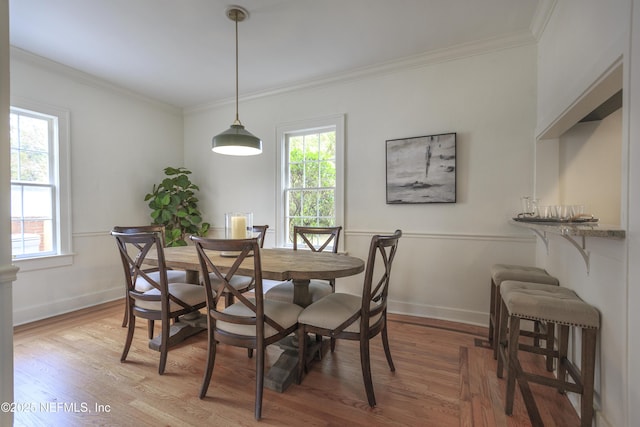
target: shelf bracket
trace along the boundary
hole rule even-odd
[[[586,250],[586,236],[581,236],[582,241],[581,245],[573,238],[569,235],[562,233],[560,235],[577,249],[583,258],[586,266],[587,274],[588,276],[590,272],[590,252]]]
[[[547,255],[549,254],[549,240],[546,235],[546,232],[542,231],[542,232],[536,229],[529,229],[532,231],[536,234],[538,235],[543,242],[545,246]]]
[[[585,262],[587,275],[590,273],[590,253],[586,248],[586,237],[594,237],[621,240],[626,238],[626,231],[616,226],[597,224],[590,224],[589,222],[597,222],[597,220],[588,222],[584,224],[580,223],[546,223],[531,221],[524,221],[515,218],[511,221],[515,225],[529,229],[538,235],[544,243],[547,251],[547,255],[549,255],[549,240],[546,233],[556,234],[561,236],[576,248]],[[581,238],[581,243],[577,238]]]

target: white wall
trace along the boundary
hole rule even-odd
[[[115,244],[107,232],[115,225],[134,225],[150,223],[149,210],[143,199],[154,183],[163,179],[163,167],[183,165],[183,132],[181,111],[166,106],[117,89],[86,75],[13,49],[11,55],[11,92],[13,96],[70,110],[72,206],[72,244],[75,255],[72,266],[43,270],[21,271],[13,289],[14,324],[18,324],[123,297],[122,273]]]
[[[615,62],[623,53],[628,43],[628,32],[629,0],[557,0],[551,16],[538,43],[537,136],[570,110],[573,105]]]
[[[604,93],[592,98],[592,92],[598,93],[613,69],[624,69],[624,78],[612,80],[623,86],[627,100],[629,65],[628,49],[630,2],[625,0],[603,2],[596,0],[559,0],[538,44],[538,95],[537,136],[542,137],[555,125],[551,140],[540,141],[537,146],[536,189],[538,195],[554,203],[574,203],[568,198],[576,196],[597,207],[595,213],[618,223],[625,229],[630,225],[629,195],[638,184],[630,179],[629,172],[640,165],[627,164],[629,148],[629,107],[622,109],[598,124],[581,124],[560,137],[557,124],[562,123],[566,132],[567,117],[582,118],[584,105],[615,90],[615,85],[607,87]],[[633,334],[628,322],[629,310],[635,303],[628,299],[631,282],[627,269],[630,263],[628,247],[633,235],[624,240],[588,238],[586,243],[590,256],[590,274],[586,269],[585,262],[575,248],[558,236],[550,236],[548,254],[542,242],[537,245],[537,262],[560,279],[561,284],[574,290],[586,301],[597,307],[601,313],[601,332],[599,336],[596,378],[596,420],[598,426],[634,426],[633,418],[628,417],[630,405],[637,406],[638,400],[630,401],[629,397],[637,392],[637,382],[629,378],[628,333]],[[589,186],[580,187],[578,182],[582,166],[598,168],[593,162],[596,150],[612,148],[606,158],[608,170],[593,170],[597,181],[589,184],[594,191],[585,191]],[[578,361],[578,338],[571,343],[574,361]],[[590,160],[583,164],[577,146],[585,149]],[[604,203],[620,204],[609,212]],[[603,194],[617,189],[618,194]],[[572,399],[577,403],[578,399],[573,394]],[[621,57],[624,67],[619,67]]]
[[[622,138],[622,110],[620,109],[602,120],[593,122],[579,123],[561,136],[559,143],[559,197],[556,203],[564,205],[585,205],[586,212],[594,214],[603,224],[620,225],[621,199],[622,189],[621,184],[622,164],[623,160],[621,152]]]
[[[257,223],[275,224],[276,176],[276,125],[340,113],[346,114],[345,249],[353,255],[364,257],[372,234],[401,228],[405,234],[398,252],[390,298],[392,311],[443,318],[486,325],[489,301],[488,268],[494,262],[531,263],[534,257],[534,238],[507,223],[518,210],[520,196],[533,193],[533,135],[535,123],[535,45],[528,45],[438,63],[424,64],[381,74],[266,96],[240,100],[240,117],[246,128],[263,139],[264,151],[260,157],[234,158],[215,155],[209,150],[212,136],[227,128],[233,119],[234,104],[213,106],[188,112],[185,116],[185,163],[202,189],[202,208],[213,227],[222,227],[224,212],[232,210],[251,210]],[[386,205],[385,200],[385,140],[457,131],[457,204]],[[338,280],[338,289],[360,290],[362,276]]]

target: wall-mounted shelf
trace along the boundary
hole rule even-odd
[[[548,240],[547,233],[550,233],[559,235],[569,242],[579,251],[585,262],[588,275],[590,268],[590,253],[586,248],[586,238],[591,237],[615,239],[624,239],[626,236],[626,231],[616,226],[594,223],[579,223],[527,222],[511,220],[511,223],[517,226],[529,229],[538,235],[544,243],[548,254]]]

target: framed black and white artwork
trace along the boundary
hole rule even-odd
[[[386,142],[386,204],[450,203],[456,203],[456,133],[447,133],[443,134],[388,140]]]

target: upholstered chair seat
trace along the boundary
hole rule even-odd
[[[296,325],[302,308],[294,304],[277,301],[268,300],[264,300],[264,313],[284,328],[289,328]],[[216,323],[217,330],[239,335],[252,337],[256,337],[256,329],[255,325],[246,325],[218,320]],[[224,314],[231,315],[236,318],[243,317],[255,317],[255,313],[242,302],[237,302],[221,311]],[[264,329],[264,337],[268,338],[278,334],[280,332],[265,322]],[[248,298],[248,300],[255,304],[255,298]]]
[[[574,327],[599,328],[600,320],[600,315],[597,309],[583,301],[573,290],[558,286],[552,286],[536,283],[513,281],[504,281],[501,286],[501,296],[511,315],[515,315],[522,319],[545,322],[549,321],[555,324],[562,324]]]
[[[166,270],[167,275],[167,279],[168,283],[187,283],[186,275],[186,271],[182,270],[170,270]],[[138,276],[135,283],[135,289],[139,292],[145,292],[151,289],[154,289],[153,285],[142,276]],[[159,282],[160,279],[158,271],[153,271],[147,273],[150,278],[155,282]]]
[[[171,283],[167,285],[169,293],[189,305],[194,306],[200,304],[204,301],[205,295],[204,289],[201,285],[197,285],[184,283]],[[161,293],[158,289],[153,288],[141,294],[145,297],[154,296],[159,297],[154,300],[144,300],[134,295],[135,302],[135,306],[143,309],[160,311],[162,309],[160,300],[159,300]],[[180,310],[182,307],[172,300],[169,300],[169,311],[175,311]]]
[[[307,307],[298,319],[299,322],[330,330],[335,330],[343,323],[360,311],[362,307],[362,298],[356,295],[341,293],[333,293],[321,299]],[[347,332],[360,333],[360,322],[353,322],[343,332]],[[381,312],[369,317],[369,321],[370,327],[377,323],[383,314]],[[378,304],[371,300],[370,307],[374,313]]]
[[[290,280],[276,285],[266,292],[265,297],[271,300],[293,303],[294,285]],[[319,280],[310,280],[309,287],[309,291],[312,303],[317,301],[329,295],[334,291],[329,281]]]

